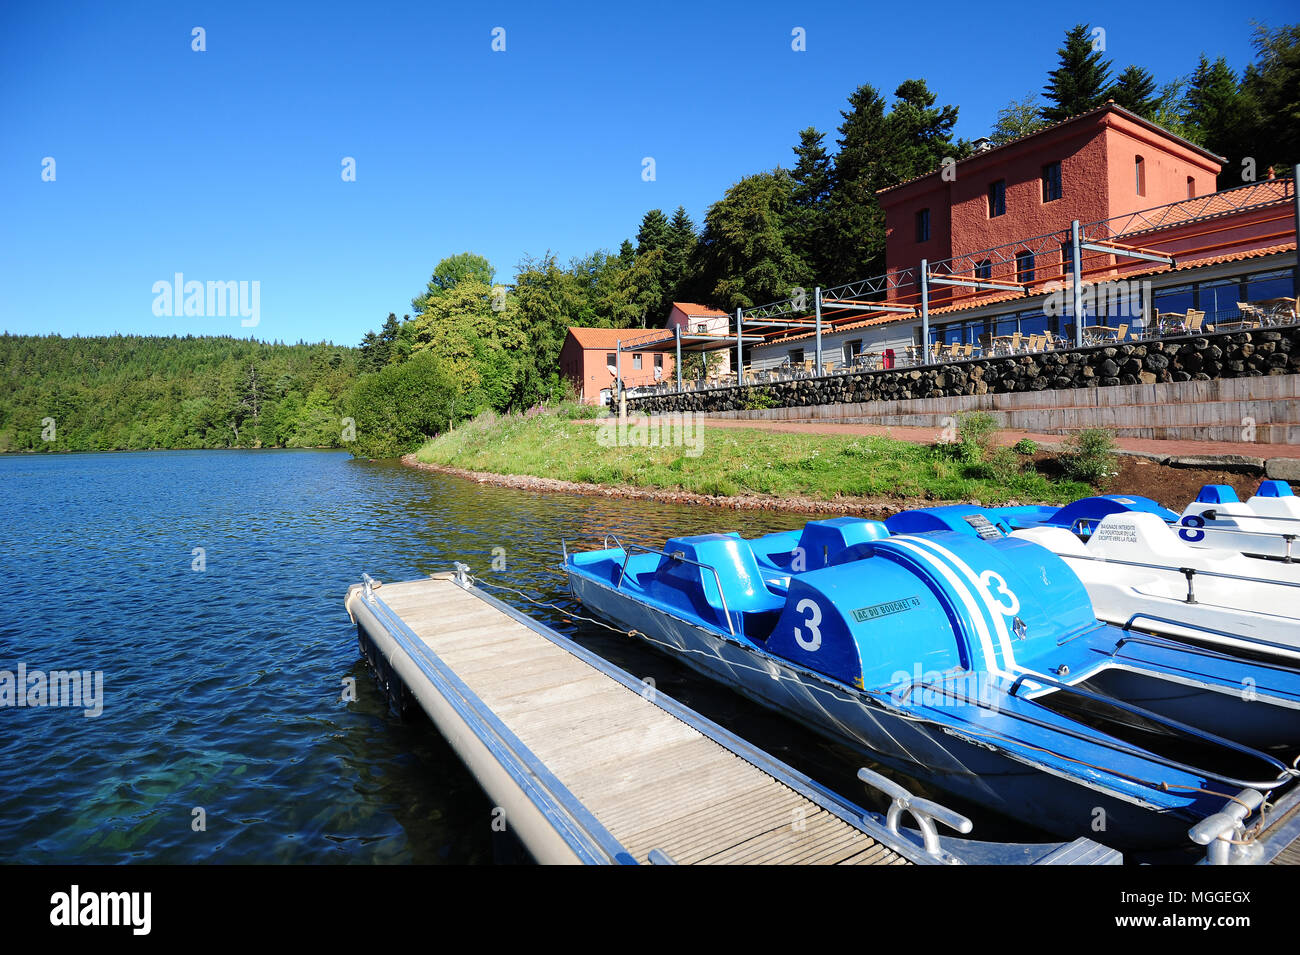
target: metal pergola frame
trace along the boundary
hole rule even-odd
[[[823,366],[822,334],[861,319],[861,313],[921,317],[923,347],[929,346],[931,286],[1019,294],[1027,297],[1059,278],[1063,287],[1071,287],[1076,347],[1082,345],[1083,316],[1084,254],[1146,261],[1177,268],[1176,256],[1123,240],[1159,229],[1205,221],[1230,213],[1269,208],[1290,198],[1294,222],[1300,225],[1300,199],[1295,186],[1300,173],[1298,164],[1290,178],[1266,180],[1084,224],[1075,219],[1064,229],[933,262],[923,258],[918,269],[908,267],[826,289],[814,288],[810,314],[805,293],[759,306],[736,309],[734,334],[682,334],[678,327],[673,336],[636,345],[643,350],[677,349],[678,388],[681,388],[681,350],[705,351],[736,347],[738,384],[744,381],[743,346],[781,341],[795,331],[811,331],[815,337],[816,368]],[[1001,268],[1019,277],[1024,254],[1032,255],[1032,276],[1023,280],[998,277],[994,273]],[[837,318],[825,316],[823,309],[852,314]],[[1300,262],[1296,263],[1295,284],[1300,293]],[[903,300],[919,293],[919,302],[910,305]],[[1059,253],[1069,251],[1068,261]]]

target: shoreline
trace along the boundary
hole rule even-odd
[[[862,498],[848,497],[832,500],[803,497],[773,497],[757,495],[715,496],[673,489],[622,487],[582,483],[527,475],[513,475],[476,471],[419,461],[413,452],[399,458],[400,463],[408,467],[456,477],[487,485],[547,493],[566,493],[586,496],[640,500],[713,507],[731,510],[756,510],[805,514],[858,516],[873,519],[883,519],[902,510],[946,504],[980,504],[976,501],[938,501],[922,498]]]

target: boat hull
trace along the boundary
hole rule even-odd
[[[834,741],[847,744],[870,759],[929,782],[952,794],[1002,814],[1065,837],[1086,836],[1122,849],[1162,848],[1187,845],[1187,829],[1198,820],[1194,815],[1127,799],[1014,758],[1002,750],[970,740],[888,708],[873,696],[794,667],[771,655],[649,606],[625,593],[569,569],[571,591],[584,606],[702,674]]]

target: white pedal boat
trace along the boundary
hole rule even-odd
[[[1185,528],[1174,529],[1153,513],[1114,513],[1100,520],[1086,544],[1065,528],[1043,526],[1016,530],[1010,535],[1038,543],[1064,559],[1085,586],[1098,618],[1118,625],[1286,659],[1292,665],[1300,661],[1300,562],[1263,561],[1232,549],[1212,547],[1206,539],[1191,543],[1182,538]]]
[[[1191,546],[1235,551],[1246,554],[1290,560],[1300,558],[1300,497],[1296,497],[1287,483],[1280,481],[1264,481],[1256,494],[1243,503],[1233,489],[1226,485],[1205,485],[1196,499],[1184,509],[1178,520],[1178,536]]]

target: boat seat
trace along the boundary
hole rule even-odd
[[[1195,500],[1197,503],[1216,504],[1241,503],[1235,490],[1230,485],[1203,485]]]
[[[1289,483],[1281,480],[1263,480],[1260,485],[1255,496],[1262,498],[1289,498],[1295,496]]]
[[[842,562],[847,551],[857,545],[888,537],[890,532],[883,523],[856,517],[838,517],[829,519],[809,521],[805,526],[799,540],[798,547],[802,548],[805,560],[805,570],[814,570],[836,565]]]
[[[698,616],[701,621],[723,629],[728,629],[728,620],[723,608],[730,612],[732,626],[757,634],[770,613],[778,614],[785,604],[785,598],[768,590],[749,542],[734,534],[708,534],[669,539],[651,579],[645,583],[647,595]]]

